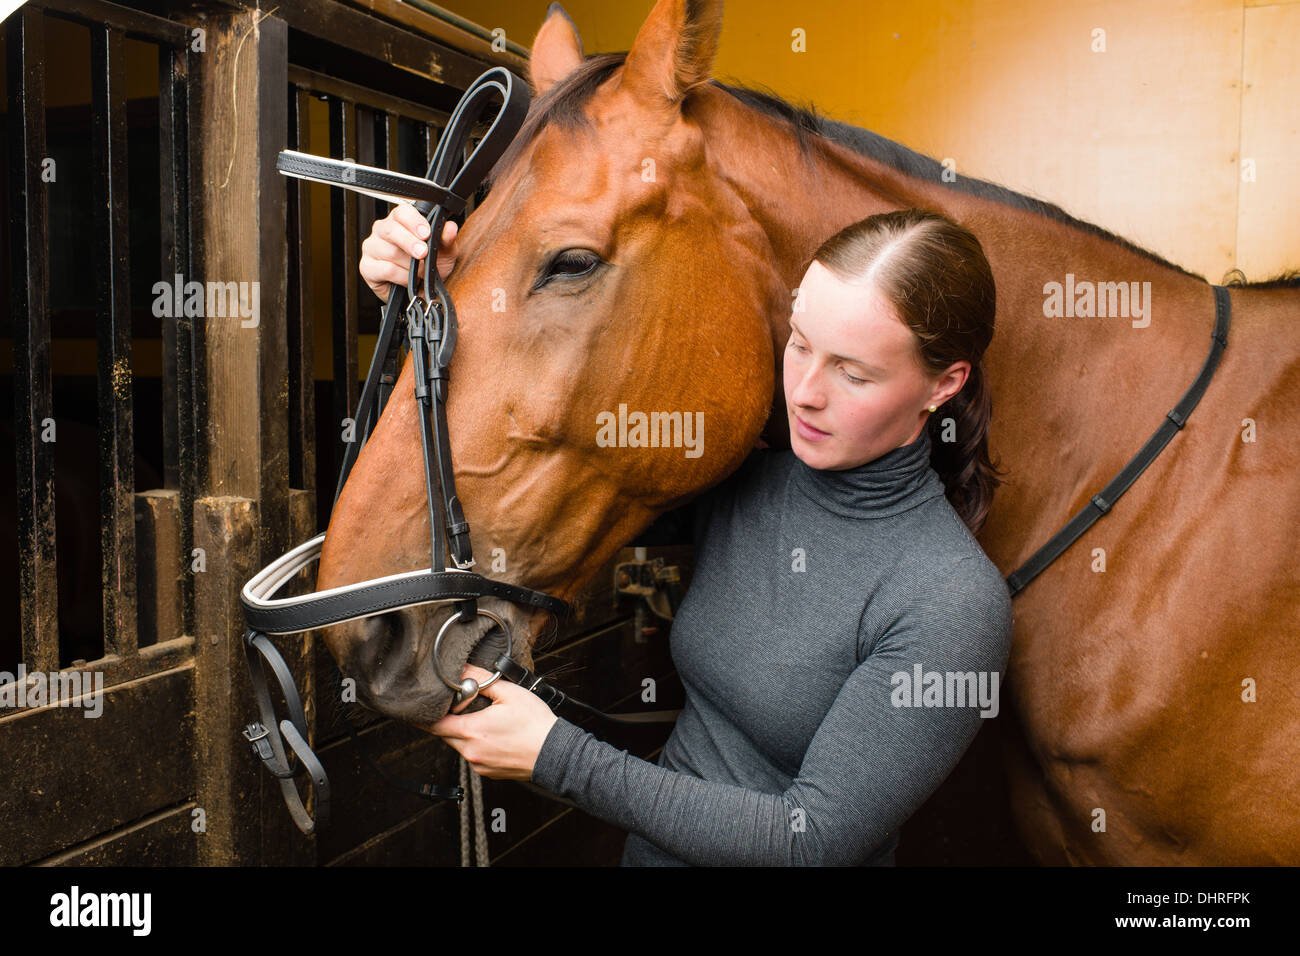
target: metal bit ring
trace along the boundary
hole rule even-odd
[[[462,614],[455,614],[447,619],[438,632],[432,652],[435,670],[441,680],[451,689],[468,697],[472,697],[473,693],[466,694],[465,682],[475,683],[476,688],[474,693],[492,684],[503,675],[498,669],[488,680],[480,684],[468,678],[464,681],[454,682],[447,677],[442,669],[440,661],[440,644],[449,627],[453,624],[461,621]],[[512,640],[508,626],[501,618],[491,612],[478,608],[477,616],[487,617],[500,627],[506,637],[507,647],[505,652],[508,657],[512,651]]]

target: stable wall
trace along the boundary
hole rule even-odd
[[[737,0],[727,3],[715,76],[725,81],[765,87],[796,103],[811,101],[830,118],[861,125],[938,159],[954,159],[957,173],[989,180],[1046,200],[1216,282],[1235,266],[1254,282],[1300,264],[1300,3],[1247,0],[932,0],[871,4],[850,0]],[[654,0],[569,0],[563,5],[579,29],[586,53],[627,50]],[[548,8],[545,0],[446,0],[441,5],[529,48]],[[806,53],[791,50],[794,30],[804,30]]]

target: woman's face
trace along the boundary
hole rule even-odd
[[[889,304],[869,285],[849,285],[840,281],[815,260],[803,279],[791,318],[791,336],[784,353],[784,384],[792,450],[809,468],[839,470],[860,466],[918,438],[928,418],[928,405],[938,406],[960,390],[970,370],[969,362],[957,362],[936,378],[923,373],[913,333],[894,314]]]

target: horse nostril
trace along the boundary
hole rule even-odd
[[[364,619],[361,640],[356,644],[350,670],[357,674],[359,682],[367,685],[371,699],[380,699],[409,668],[411,659],[410,630],[399,611]]]

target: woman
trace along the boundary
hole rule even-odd
[[[629,832],[623,865],[892,865],[899,829],[952,770],[987,716],[995,716],[1011,635],[1010,598],[1002,577],[975,541],[998,481],[986,450],[991,403],[981,361],[993,333],[995,294],[992,273],[975,236],[943,216],[915,209],[876,215],[848,227],[821,245],[801,282],[783,361],[791,451],[756,450],[735,474],[696,501],[696,571],[671,632],[671,654],[686,691],[685,707],[656,765],[613,747],[554,714],[530,692],[502,680],[482,691],[494,704],[474,714],[450,714],[432,726],[484,776],[532,781]],[[380,222],[364,248],[362,271],[376,292],[405,277],[407,255],[423,256],[428,230],[408,209]],[[451,226],[439,254],[439,272],[450,270]],[[490,674],[470,665],[465,674],[485,680]]]

